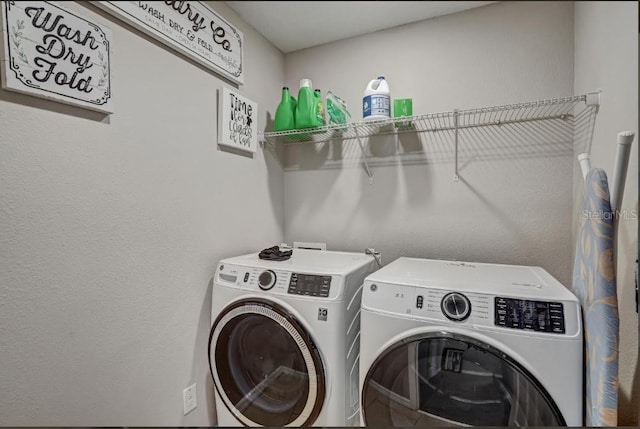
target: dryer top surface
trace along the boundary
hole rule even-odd
[[[547,300],[552,299],[577,302],[577,298],[564,286],[548,273],[540,267],[466,262],[402,257],[368,276],[366,281],[421,287],[425,288],[454,290],[501,296],[519,296],[526,298]]]
[[[294,272],[305,272],[338,275],[346,275],[372,263],[374,260],[373,256],[362,253],[358,253],[331,251],[313,250],[294,248],[292,256],[288,260],[282,261],[275,261],[263,260],[258,257],[259,253],[253,253],[221,260],[219,264],[228,264],[267,269],[276,270],[282,270]]]

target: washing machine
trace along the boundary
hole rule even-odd
[[[347,426],[358,422],[360,302],[364,278],[377,268],[376,259],[372,255],[343,252],[294,249],[291,258],[284,261],[261,260],[257,253],[226,259],[219,262],[215,274],[212,292],[212,325],[209,342],[209,362],[214,384],[218,426]]]
[[[541,267],[516,266],[419,259],[402,257],[367,277],[363,290],[361,317],[360,399],[362,424],[388,426],[583,426],[583,335],[579,300]]]

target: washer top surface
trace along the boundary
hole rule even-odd
[[[421,287],[435,289],[442,289],[498,295],[516,295],[524,298],[556,300],[577,301],[576,297],[565,287],[543,269],[539,267],[465,262],[401,257],[368,276],[365,281]]]
[[[273,270],[304,271],[323,274],[346,275],[360,268],[369,264],[373,261],[373,256],[362,253],[358,253],[301,249],[294,248],[292,256],[287,261],[277,261],[263,260],[258,257],[259,253],[253,253],[221,260],[220,264],[240,265],[257,268],[269,269]]]

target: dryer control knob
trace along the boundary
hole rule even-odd
[[[260,289],[265,290],[270,290],[275,285],[276,281],[276,275],[272,270],[267,270],[262,272],[259,277],[258,282]]]
[[[445,294],[441,302],[441,309],[444,315],[449,319],[453,321],[462,321],[468,318],[471,312],[471,304],[468,298],[463,294],[456,292]]]

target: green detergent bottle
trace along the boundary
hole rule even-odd
[[[296,129],[313,128],[318,126],[317,114],[318,104],[318,100],[314,94],[311,84],[311,80],[307,79],[302,79],[300,82],[300,86],[295,114],[295,125]]]
[[[321,127],[326,125],[325,114],[324,103],[323,105],[321,91],[320,89],[315,89],[314,92],[314,96],[316,97],[317,107],[316,113],[317,121],[317,126]]]
[[[281,101],[276,110],[274,125],[275,131],[283,131],[295,129],[295,119],[296,101],[294,97],[290,95],[289,88],[284,86],[282,89],[282,96]]]

